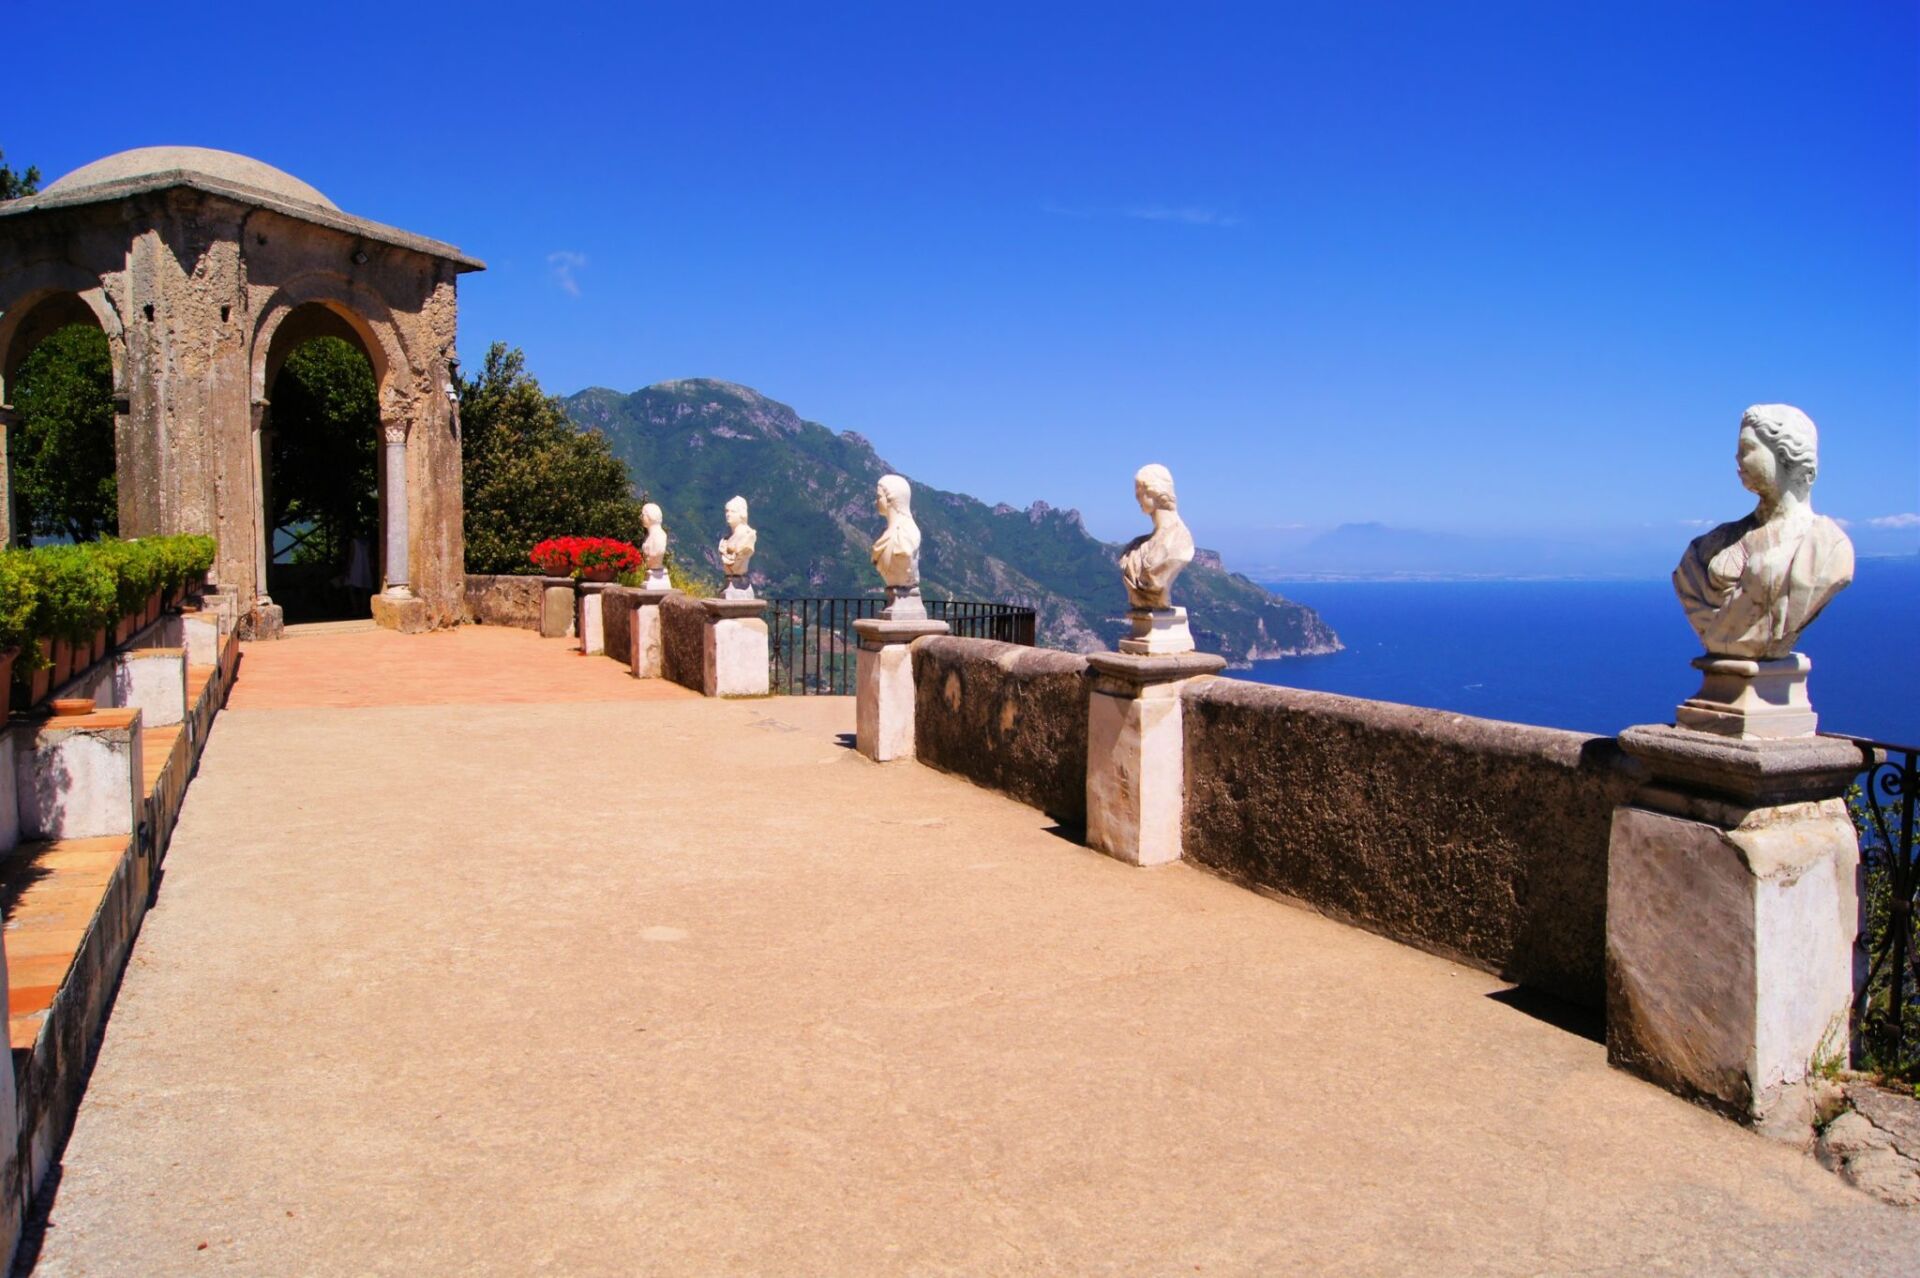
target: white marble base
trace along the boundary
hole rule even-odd
[[[1132,635],[1119,641],[1118,648],[1121,653],[1131,655],[1177,655],[1194,652],[1195,647],[1188,621],[1188,614],[1183,606],[1161,609],[1131,609],[1128,614]]]
[[[1183,689],[1197,678],[1207,677],[1224,667],[1224,659],[1214,655],[1150,656],[1101,653],[1088,657],[1094,681],[1089,700],[1089,730],[1086,786],[1087,844],[1129,864],[1146,866],[1178,861],[1183,854],[1184,782]]]
[[[183,722],[187,716],[186,651],[179,648],[152,648],[118,653],[113,660],[112,697],[114,706],[140,709],[143,723],[150,726],[166,726]]]
[[[641,589],[651,593],[665,593],[674,589],[667,571],[663,569],[649,569],[644,578]]]
[[[1817,729],[1817,717],[1807,697],[1806,682],[1812,663],[1804,654],[1794,653],[1785,658],[1768,660],[1707,656],[1695,659],[1692,664],[1704,674],[1701,690],[1676,709],[1676,726],[1719,735],[1751,739],[1813,736]]]
[[[89,715],[47,719],[22,730],[16,742],[15,772],[20,838],[29,840],[103,837],[133,834],[142,800],[142,747],[139,711],[107,710]]]
[[[856,659],[856,745],[861,754],[879,763],[914,758],[916,693],[913,675],[912,642],[920,637],[950,633],[947,622],[878,618],[857,620],[853,624],[860,641]]]
[[[1730,808],[1702,799],[1690,815],[1630,805],[1615,810],[1610,838],[1606,923],[1609,1060],[1758,1125],[1805,1105],[1804,1084],[1819,1065],[1847,1063],[1854,937],[1858,924],[1856,835],[1841,799],[1829,799],[1753,809]]]
[[[887,605],[879,614],[882,619],[901,622],[927,621],[928,617],[919,585],[905,587],[886,587]]]
[[[703,653],[703,694],[710,697],[754,697],[770,695],[769,637],[764,600],[701,600],[707,613]]]
[[[725,600],[753,600],[757,598],[749,581],[746,577],[727,576],[721,598]]]

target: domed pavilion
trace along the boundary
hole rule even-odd
[[[120,536],[207,532],[219,540],[215,581],[236,596],[246,629],[262,637],[278,632],[281,618],[268,578],[301,530],[275,527],[272,390],[288,355],[310,339],[335,336],[357,348],[371,368],[378,408],[378,460],[368,481],[377,488],[378,529],[353,549],[370,598],[361,603],[381,624],[412,631],[448,624],[461,616],[464,582],[460,446],[453,386],[458,276],[484,265],[448,244],[347,214],[313,186],[256,159],[202,147],[153,147],[120,152],[73,170],[32,196],[0,203],[0,421],[12,420],[12,389],[24,360],[44,337],[75,323],[99,327],[111,358]],[[0,534],[15,541],[11,497],[0,501]]]

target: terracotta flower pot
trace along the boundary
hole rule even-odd
[[[15,690],[15,703],[19,709],[29,709],[43,701],[50,695],[53,686],[52,641],[41,637],[34,642],[39,651],[40,663],[37,669],[23,674]]]
[[[0,652],[0,695],[4,695],[8,705],[12,704],[14,699],[13,686],[13,676],[18,650],[9,649]]]
[[[144,616],[146,624],[150,624],[158,619],[162,602],[162,590],[156,589],[148,599]]]
[[[55,698],[50,705],[55,717],[71,717],[92,714],[96,707],[94,698]]]
[[[55,686],[63,684],[70,678],[73,672],[73,647],[69,640],[57,638],[53,641],[52,658],[53,662],[52,681]]]
[[[114,635],[115,643],[123,645],[129,641],[138,627],[136,615],[129,614],[120,618],[115,626]]]
[[[583,568],[580,575],[582,581],[593,582],[610,582],[616,579],[618,574],[616,566],[610,564],[602,564]]]
[[[108,650],[109,634],[107,628],[103,627],[96,631],[92,642],[91,663],[97,663],[104,659]]]

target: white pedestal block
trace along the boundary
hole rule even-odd
[[[1119,652],[1128,655],[1176,655],[1192,653],[1195,647],[1189,624],[1187,610],[1183,607],[1171,607],[1163,609],[1131,609],[1128,614],[1131,631],[1130,636],[1119,641]]]
[[[139,710],[115,709],[84,715],[48,719],[20,730],[15,765],[20,837],[28,840],[101,837],[134,833],[142,796],[141,719]]]
[[[855,620],[854,627],[859,639],[856,670],[856,746],[862,754],[878,763],[913,758],[915,753],[915,693],[911,644],[920,637],[951,633],[947,623],[922,620],[877,618]]]
[[[118,653],[113,662],[113,705],[141,710],[144,725],[165,726],[183,722],[187,716],[187,654],[182,648],[154,648]]]
[[[1676,709],[1676,725],[1718,735],[1752,739],[1811,737],[1817,730],[1817,718],[1808,698],[1806,685],[1812,662],[1803,654],[1795,653],[1775,661],[1709,656],[1695,659],[1692,664],[1704,674],[1701,689]]]
[[[703,694],[712,697],[763,697],[770,693],[768,627],[764,617],[767,602],[760,600],[707,599],[701,601],[706,617],[703,653]]]
[[[1193,679],[1210,677],[1225,666],[1224,658],[1209,654],[1159,656],[1101,653],[1088,657],[1094,683],[1089,700],[1089,731],[1086,788],[1088,845],[1134,865],[1157,865],[1179,860],[1183,852],[1184,754],[1181,692]]]
[[[1630,728],[1621,735],[1621,747],[1647,764],[1655,779],[1634,804],[1615,809],[1610,835],[1606,924],[1607,1036],[1610,1061],[1797,1144],[1812,1138],[1809,1077],[1823,1065],[1847,1064],[1854,942],[1859,922],[1857,836],[1838,795],[1863,760],[1856,746],[1833,740],[1742,742],[1673,728]]]
[[[581,652],[586,655],[604,654],[604,592],[608,589],[609,583],[581,583],[577,596],[577,612],[575,632],[580,641]]]
[[[664,662],[664,633],[662,627],[661,602],[668,594],[676,593],[670,589],[640,592],[636,598],[631,629],[631,650],[628,661],[635,678],[659,678],[663,676]]]

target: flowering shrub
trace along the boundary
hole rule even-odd
[[[79,641],[111,626],[120,617],[135,614],[156,590],[173,590],[203,575],[213,564],[216,546],[211,536],[181,535],[148,537],[132,541],[105,540],[74,545],[50,545],[18,550],[0,550],[0,652],[19,648],[24,669],[36,661],[34,640],[58,638]]]
[[[629,543],[610,538],[588,537],[558,537],[539,542],[529,553],[529,559],[542,573],[553,576],[575,576],[600,575],[610,578],[637,569],[643,562],[639,550]]]

